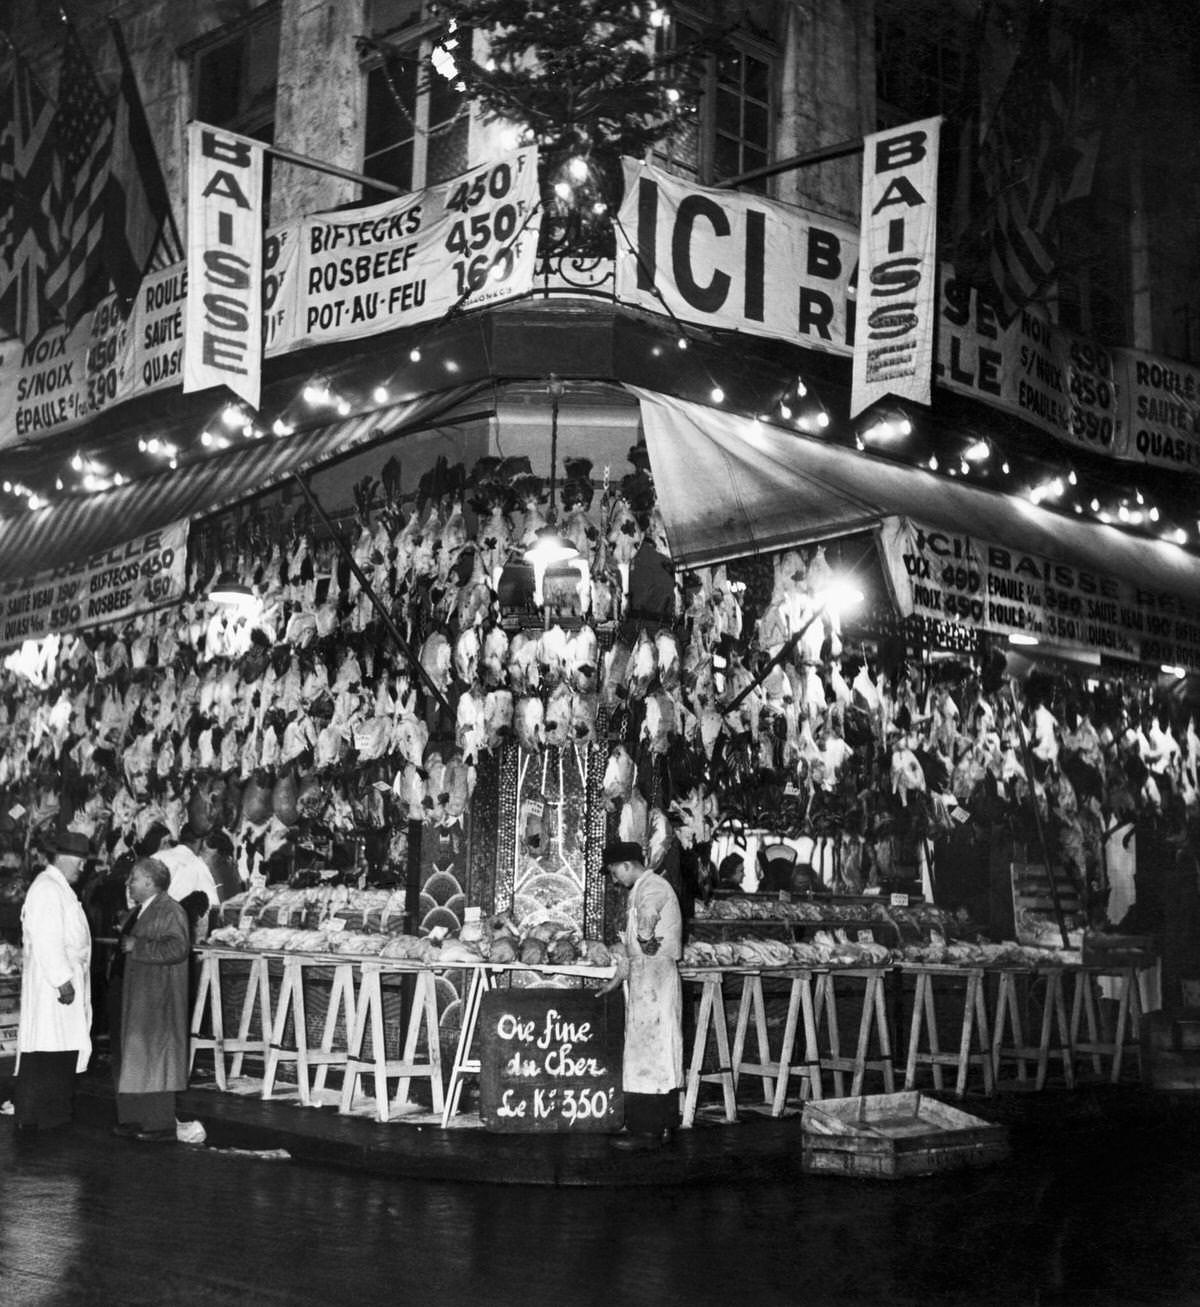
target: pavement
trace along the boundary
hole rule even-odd
[[[353,1115],[340,1115],[334,1091],[316,1095],[322,1106],[302,1106],[293,1089],[264,1102],[259,1081],[249,1078],[234,1080],[226,1092],[198,1076],[178,1100],[178,1119],[203,1123],[207,1147],[262,1153],[281,1151],[297,1162],[405,1179],[561,1187],[718,1185],[797,1180],[804,1174],[800,1110],[794,1108],[776,1120],[765,1107],[739,1104],[739,1121],[726,1123],[716,1103],[701,1109],[693,1129],[676,1131],[673,1141],[654,1153],[626,1153],[613,1148],[610,1135],[594,1133],[497,1133],[483,1128],[471,1104],[445,1129],[429,1110],[417,1108],[382,1123],[374,1119],[372,1099],[356,1100]],[[1047,1147],[1103,1151],[1116,1138],[1166,1146],[1200,1143],[1200,1119],[1194,1094],[1163,1094],[1130,1082],[1119,1086],[1096,1083],[1036,1092],[1013,1087],[989,1096],[936,1096],[985,1122],[1004,1126],[1013,1153]],[[115,1120],[112,1080],[102,1062],[78,1081],[77,1118],[81,1127],[107,1130]],[[0,1103],[8,1095],[0,1073]]]

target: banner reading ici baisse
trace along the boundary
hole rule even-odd
[[[1121,578],[892,516],[880,528],[881,549],[899,612],[939,621],[949,621],[1004,635],[1022,634],[1045,644],[1081,648],[1144,662],[1200,668],[1200,611],[1191,611],[1179,597],[1147,590]]]
[[[624,199],[620,210],[615,270],[617,299],[660,315],[667,311],[682,321],[777,338],[836,353],[849,353],[853,330],[848,317],[849,291],[858,256],[858,231],[852,227],[747,193],[701,187],[638,161],[624,159]]]
[[[536,150],[529,148],[417,193],[363,209],[312,216],[300,222],[295,254],[282,279],[275,311],[281,316],[274,349],[284,351],[313,344],[363,337],[439,318],[458,304],[467,309],[529,292],[532,284],[540,224]]]
[[[178,602],[184,595],[188,521],[180,521],[64,566],[0,583],[0,648],[58,633],[124,620],[134,614]]]

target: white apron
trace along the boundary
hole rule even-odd
[[[623,1067],[623,1090],[634,1093],[665,1094],[679,1088],[683,1082],[682,989],[677,963],[682,953],[682,919],[676,894],[662,877],[647,870],[630,890],[624,941],[628,957]],[[655,956],[647,956],[639,946],[638,939],[656,937],[662,942]]]
[[[37,876],[27,892],[21,915],[23,934],[23,965],[18,1040],[17,1069],[19,1074],[21,1053],[78,1051],[76,1072],[84,1072],[90,1059],[92,1014],[90,984],[91,937],[86,915],[70,884],[55,865],[50,865]],[[75,992],[72,1004],[60,1004],[57,989],[70,980]]]

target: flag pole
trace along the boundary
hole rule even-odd
[[[227,129],[213,125],[213,130],[219,131],[223,136],[242,141],[282,161],[359,183],[365,186],[396,196],[406,195],[410,192],[391,183],[370,177],[364,174],[297,153]]]

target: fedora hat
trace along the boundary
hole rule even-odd
[[[52,842],[51,853],[73,856],[82,860],[88,859],[91,855],[90,841],[87,835],[81,832],[71,830],[67,830],[59,833]]]

